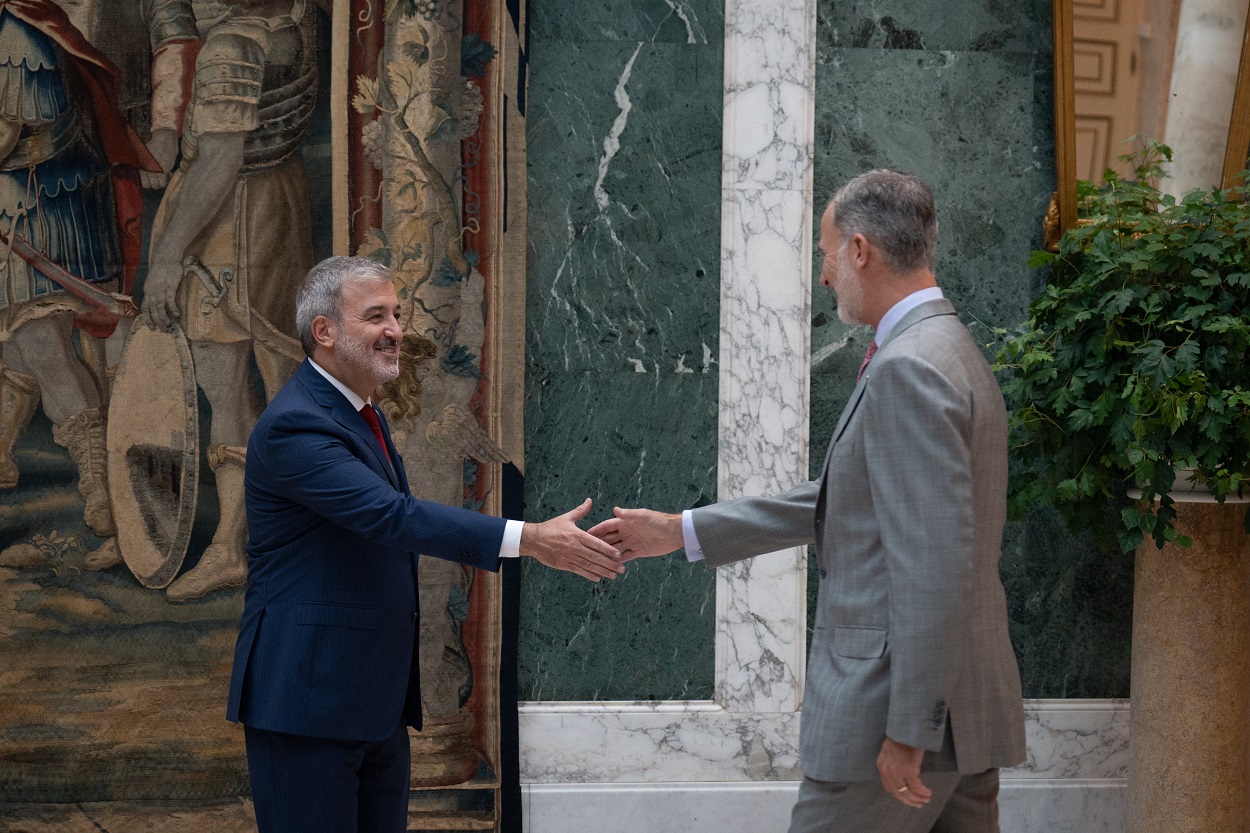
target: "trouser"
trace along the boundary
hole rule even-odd
[[[407,827],[409,795],[410,752],[407,728],[401,724],[390,737],[378,742],[339,741],[274,732],[245,726],[246,748],[251,786],[259,833],[403,833]]]
[[[997,796],[999,787],[999,770],[995,768],[979,773],[961,775],[957,770],[951,726],[948,719],[942,748],[936,752],[926,752],[921,767],[920,780],[933,792],[929,803],[921,808],[909,807],[887,792],[879,780],[860,782],[825,782],[807,778],[801,783],[798,800],[793,810],[789,833],[999,833]]]
[[[961,833],[998,833],[998,803],[999,770],[993,769],[980,773],[962,776],[957,772],[923,772],[920,779],[934,792],[930,801],[924,808],[911,808],[890,795],[879,782],[821,782],[805,778],[800,787],[798,801],[793,810],[789,833]]]

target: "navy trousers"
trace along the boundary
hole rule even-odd
[[[375,742],[338,741],[273,732],[244,726],[249,774],[259,833],[403,833],[407,827],[410,768],[410,749],[406,726],[400,725],[390,738]]]

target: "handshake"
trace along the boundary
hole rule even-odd
[[[520,555],[533,557],[548,567],[572,572],[596,583],[601,578],[615,578],[625,572],[624,563],[635,558],[665,555],[683,546],[681,514],[667,514],[645,509],[614,509],[614,517],[605,520],[586,531],[576,525],[590,510],[592,502],[589,498],[573,510],[540,523],[525,523],[522,529]]]

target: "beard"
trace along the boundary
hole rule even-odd
[[[395,340],[385,337],[380,338],[371,344],[349,337],[341,340],[336,350],[337,356],[343,364],[371,380],[375,388],[395,379],[399,373],[399,360],[398,346]],[[387,354],[374,348],[386,346],[395,347],[397,352]]]
[[[837,271],[838,279],[835,291],[838,318],[844,323],[853,326],[867,323],[862,320],[864,300],[863,286],[855,272],[849,256],[848,247],[844,247],[837,253]]]

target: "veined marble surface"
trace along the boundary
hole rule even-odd
[[[801,777],[798,765],[798,714],[732,714],[708,702],[653,705],[638,703],[522,704],[520,722],[520,766],[522,783],[562,784],[613,783],[676,783],[740,780],[796,780]]]
[[[673,833],[785,833],[801,775],[797,765],[797,715],[735,715],[707,702],[655,704],[595,703],[521,706],[521,772],[526,829],[552,833]],[[1002,833],[1126,833],[1126,782],[1128,703],[1116,700],[1043,700],[1026,702],[1026,728],[1029,758],[1022,766],[1001,773],[1000,817]]]
[[[868,332],[840,327],[825,290],[812,287],[813,225],[829,187],[854,172],[884,164],[920,171],[938,187],[942,228],[940,277],[978,339],[1019,320],[1040,279],[1025,267],[1053,181],[1048,0],[958,0],[939,14],[918,0],[883,6],[862,0],[781,0],[766,5],[705,0],[632,0],[612,9],[591,9],[573,0],[546,0],[531,7],[529,341],[527,345],[527,517],[538,520],[593,495],[595,522],[615,504],[677,509],[738,495],[782,490],[811,475],[854,377]],[[520,692],[527,699],[712,699],[731,712],[786,712],[800,700],[805,617],[804,560],[795,552],[711,573],[670,558],[634,564],[625,581],[593,589],[528,564],[523,584]],[[1064,536],[1052,516],[1038,515],[1010,529],[1002,565],[1027,692],[1037,697],[1127,695],[1127,636],[1132,562]]]
[[[813,50],[814,0],[784,0],[764,5],[733,0],[726,3],[721,255],[718,499],[782,492],[807,479],[811,236],[811,138],[814,68]],[[806,553],[800,547],[738,563],[717,570],[716,700],[729,714],[779,712],[787,719],[799,707],[806,651]]]
[[[1023,764],[1005,773],[1005,777],[1036,780],[1047,779],[1122,779],[1126,777],[1128,762],[1128,700],[1094,700],[1042,700],[1026,701],[1026,733],[1028,757]]]
[[[725,130],[723,151],[724,187],[771,190],[810,192],[815,0],[774,0],[768,3],[746,3],[730,0],[725,5]]]
[[[584,784],[798,780],[801,776],[798,766],[798,714],[730,712],[710,702],[650,703],[594,703],[522,704],[520,716],[521,783]],[[1118,700],[1038,700],[1026,702],[1027,761],[1003,774],[1004,778],[1034,781],[1083,781],[1124,779],[1127,766],[1128,702]]]
[[[721,0],[627,0],[606,6],[571,0],[546,0],[529,6],[528,168],[525,518],[537,521],[568,510],[589,496],[596,502],[588,523],[607,517],[614,505],[676,509],[715,501],[718,367],[723,15]],[[714,694],[715,574],[672,557],[635,563],[621,580],[597,584],[524,563],[517,673],[520,695],[527,699],[710,699]]]

